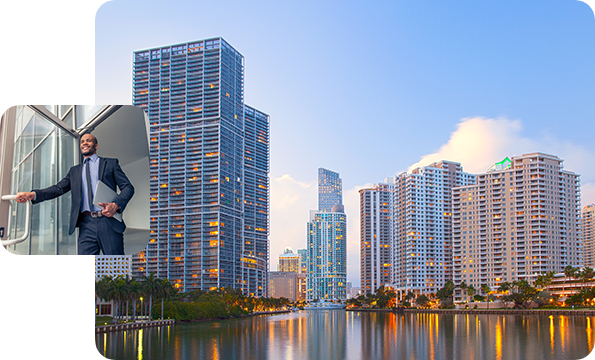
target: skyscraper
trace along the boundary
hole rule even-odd
[[[583,266],[588,267],[595,268],[595,204],[591,204],[583,208],[581,212],[582,218],[583,251]]]
[[[318,168],[318,192],[319,210],[328,212],[332,211],[332,206],[342,204],[342,181],[338,173],[324,168]]]
[[[268,262],[269,172],[269,116],[244,104],[243,80],[244,60],[242,55],[220,37],[144,50],[134,52],[133,78],[133,103],[146,111],[150,120],[150,148],[151,238],[146,251],[146,274],[154,273],[161,278],[167,278],[178,288],[184,291],[199,289],[206,290],[224,287],[240,289],[246,294],[257,296],[266,295]]]
[[[394,191],[394,185],[387,183],[379,183],[370,188],[360,190],[360,238],[361,290],[363,294],[374,293],[376,289],[382,285],[392,285],[392,254],[394,234],[393,229],[394,215],[393,211]]]
[[[463,172],[461,164],[449,161],[441,161],[426,166],[413,169],[410,173],[401,173],[395,178],[394,215],[393,281],[397,288],[403,290],[421,294],[434,293],[444,286],[445,281],[452,279],[452,262],[451,203],[452,189],[457,186],[464,186],[475,182],[475,175]]]
[[[532,153],[505,159],[491,167],[486,173],[477,175],[477,184],[454,189],[452,214],[453,228],[454,284],[464,281],[477,288],[483,284],[495,287],[501,283],[524,279],[532,281],[536,275],[550,271],[561,272],[567,265],[580,266],[582,262],[582,250],[580,232],[580,194],[579,175],[563,169],[563,161],[556,156],[540,153]]]
[[[295,254],[290,247],[285,247],[283,254],[280,254],[279,257],[278,271],[283,272],[292,272],[299,273],[301,269],[300,266],[300,258],[299,254]]]
[[[307,225],[308,264],[307,283],[307,300],[333,300],[346,299],[346,217],[342,200],[342,191],[341,180],[338,173],[325,169],[319,168],[319,211],[310,211],[309,221]]]

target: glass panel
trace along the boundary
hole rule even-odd
[[[76,128],[78,129],[97,114],[105,105],[76,105]]]
[[[55,126],[47,120],[36,114],[34,120],[35,127],[34,138],[34,143],[33,147],[37,146],[50,131],[52,131]]]
[[[75,111],[70,111],[67,116],[63,119],[64,122],[73,129],[74,129],[74,123],[73,118],[74,120],[73,112]]]
[[[56,228],[56,220],[55,213],[57,200],[51,200],[38,204],[32,208],[31,223],[31,234],[30,238],[32,255],[43,254],[48,255],[55,254]],[[56,132],[54,132],[35,150],[33,156],[34,160],[33,165],[33,189],[43,189],[55,184],[56,170],[55,136]]]
[[[30,120],[34,119],[34,112],[28,108],[25,107],[16,117],[15,132],[15,142],[13,168],[17,166],[33,149],[34,122]]]
[[[58,105],[59,113],[58,117],[62,119],[72,105]]]
[[[32,188],[32,179],[33,157],[31,154],[20,166],[12,179],[19,180],[13,183],[13,195],[20,191],[30,191]],[[26,204],[20,204],[13,201],[13,207],[16,206],[16,212],[12,212],[15,216],[10,221],[16,225],[15,231],[11,232],[11,238],[15,239],[19,237],[24,233],[25,227],[25,218]],[[20,254],[29,254],[29,238],[23,242],[16,245],[16,251]]]
[[[41,105],[44,107],[49,110],[52,114],[57,115],[56,108],[57,110],[57,106],[53,105]]]
[[[76,233],[68,235],[70,223],[71,199],[71,192],[67,193],[57,199],[58,206],[57,210],[58,228],[58,254],[63,255],[72,255],[76,254]],[[60,129],[59,136],[58,156],[59,162],[57,180],[66,176],[71,166],[74,166],[75,154],[78,154],[77,140],[66,132]],[[72,119],[71,115],[68,116]]]

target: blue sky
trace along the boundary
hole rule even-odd
[[[131,103],[132,51],[211,37],[222,36],[245,57],[245,102],[271,115],[271,269],[276,270],[277,258],[285,246],[304,248],[308,210],[317,208],[316,187],[317,167],[324,167],[339,172],[343,179],[348,227],[348,279],[359,286],[359,208],[357,190],[406,170],[413,164],[425,165],[439,158],[461,162],[465,171],[482,172],[503,157],[538,151],[563,157],[566,169],[582,174],[584,204],[595,202],[595,172],[592,168],[595,79],[595,21],[592,10],[584,2],[568,0],[543,1],[456,1],[379,1],[368,3],[349,1],[303,1],[290,3],[230,1],[223,2],[187,1],[152,2],[115,0],[104,4],[96,15],[96,103]]]

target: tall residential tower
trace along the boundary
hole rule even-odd
[[[374,293],[376,289],[382,285],[392,285],[392,254],[394,234],[393,229],[394,185],[389,184],[387,179],[387,183],[379,183],[370,188],[360,189],[360,240],[361,294]],[[395,181],[391,179],[391,183]]]
[[[346,299],[347,276],[346,271],[346,217],[342,200],[342,189],[341,180],[338,173],[323,168],[319,169],[318,185],[319,193],[319,211],[310,211],[309,221],[307,225],[307,242],[308,248],[307,263],[307,300],[342,300]]]
[[[483,284],[495,287],[504,282],[510,282],[520,279],[534,280],[536,275],[550,271],[561,272],[567,265],[578,266],[582,265],[582,249],[580,227],[580,188],[579,175],[563,169],[563,161],[556,156],[540,153],[530,153],[505,159],[491,167],[486,173],[477,175],[477,184],[455,189],[453,195],[453,234],[454,284],[464,282],[477,288]]]
[[[240,289],[246,294],[261,296],[267,293],[269,193],[269,116],[244,104],[244,57],[222,38],[209,39],[138,51],[134,53],[133,78],[133,103],[146,111],[150,120],[150,214],[151,238],[144,256],[146,260],[146,274],[154,273],[161,278],[167,278],[181,291],[206,290],[224,287]]]
[[[397,289],[423,294],[435,293],[444,286],[445,281],[452,279],[452,240],[451,223],[452,209],[451,200],[453,188],[475,183],[475,175],[463,172],[461,164],[449,161],[441,161],[426,166],[413,169],[410,173],[401,173],[395,178],[394,219],[393,282]]]

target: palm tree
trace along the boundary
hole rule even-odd
[[[473,297],[475,295],[476,291],[476,289],[471,285],[470,284],[467,288],[467,294],[469,297]]]
[[[463,292],[463,296],[464,294],[466,298],[465,291],[468,287],[465,281],[462,281],[458,286]]]
[[[571,266],[572,265],[568,265],[564,268],[563,273],[564,271],[565,278],[563,286],[563,293],[565,293],[565,288],[564,286],[568,280],[568,278],[575,278],[578,269]]]
[[[129,281],[127,281],[128,293],[128,297],[132,302],[132,307],[133,311],[132,318],[132,322],[136,322],[136,308],[137,300],[140,296],[142,293],[141,285],[135,280],[133,279]]]
[[[582,271],[580,273],[580,275],[579,275],[583,283],[583,290],[584,290],[586,283],[590,281],[594,276],[595,278],[595,270],[592,268],[588,267],[584,267]]]
[[[110,282],[112,282],[112,278],[108,276],[104,276],[99,280],[95,283],[95,304],[97,309],[97,300],[100,299],[107,300],[109,301],[107,293],[107,290],[110,286]]]
[[[175,289],[169,281],[168,279],[162,279],[158,284],[158,290],[157,292],[158,296],[161,300],[161,320],[163,320],[164,310],[164,300],[169,298],[173,293]]]
[[[152,319],[152,304],[153,296],[157,293],[158,289],[158,284],[160,280],[156,278],[154,273],[152,273],[148,276],[144,276],[143,281],[143,287],[144,293],[148,295],[149,297],[149,321],[153,320]]]
[[[486,297],[487,307],[489,310],[489,293],[492,291],[490,286],[484,283],[484,284],[481,285],[481,289],[483,293],[484,293]]]

